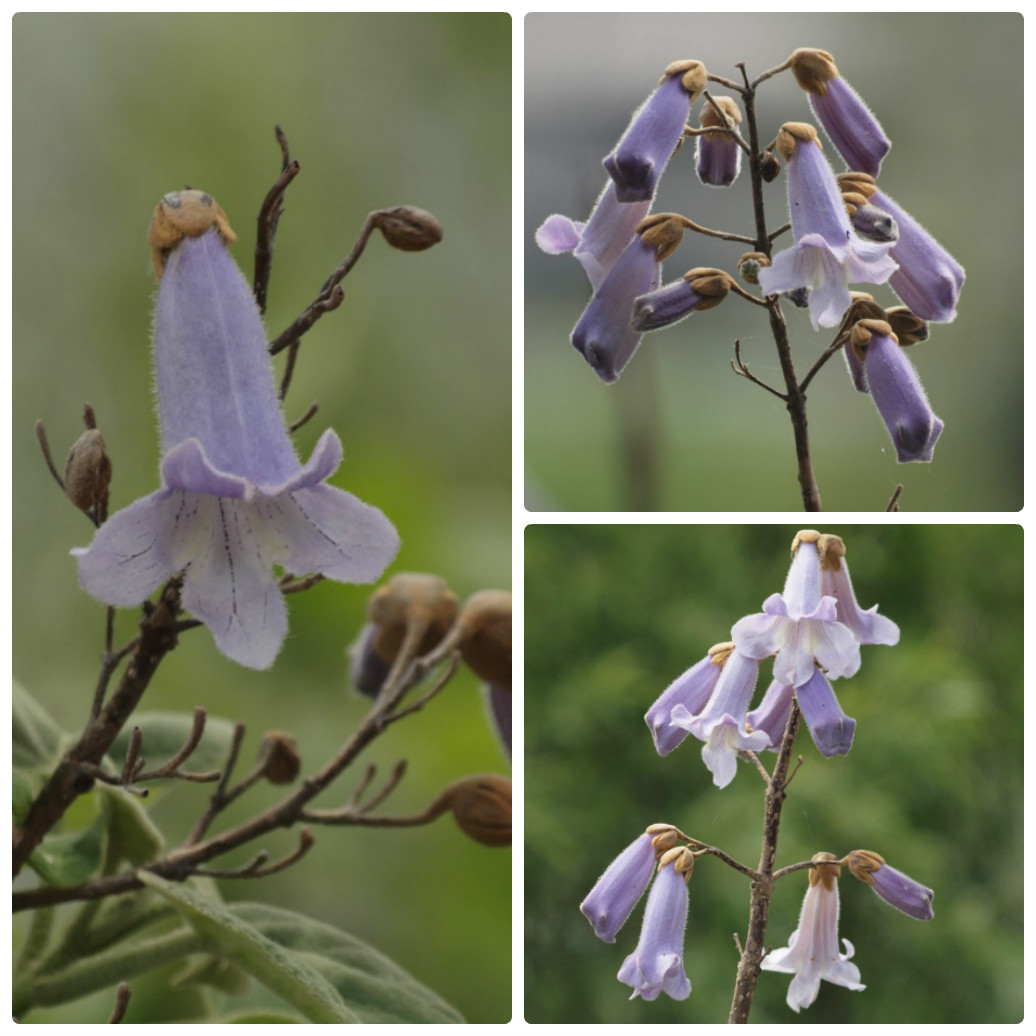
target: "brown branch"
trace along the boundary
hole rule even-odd
[[[746,154],[750,156],[752,152],[748,144],[741,135],[730,118],[717,103],[708,90],[704,90],[703,94],[713,109],[721,119],[723,128],[730,134],[738,145]]]
[[[283,594],[290,594],[304,591],[324,581],[325,577],[320,573],[316,573],[296,581],[293,576],[286,576],[282,578],[279,584],[279,588]]]
[[[685,216],[678,214],[674,214],[685,228],[701,234],[724,240],[733,241],[754,245],[756,241],[749,237],[728,232],[717,231],[703,226],[697,223]]]
[[[265,313],[274,251],[274,241],[279,220],[283,210],[283,196],[287,188],[300,171],[300,163],[291,160],[286,137],[280,127],[276,125],[275,132],[282,154],[281,174],[266,195],[257,219],[258,225],[255,252],[253,291],[260,313]]]
[[[127,982],[120,982],[116,990],[116,997],[113,1011],[108,1021],[109,1024],[116,1024],[122,1022],[128,1008],[131,996],[130,988]]]
[[[302,416],[289,427],[289,432],[294,433],[306,424],[318,412],[319,404],[315,401],[313,401]]]
[[[35,433],[49,471],[64,494],[65,492],[65,483],[56,466],[53,460],[46,432],[42,420],[35,421]]]
[[[748,366],[743,360],[741,354],[741,344],[740,339],[736,339],[734,344],[735,358],[731,363],[733,371],[738,375],[763,388],[787,404],[787,397],[751,373]]]
[[[886,512],[897,512],[900,510],[898,502],[904,488],[903,484],[898,484],[886,508]]]

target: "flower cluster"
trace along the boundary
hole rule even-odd
[[[736,91],[746,104],[763,78],[743,87],[708,73],[701,61],[678,61],[667,67],[657,89],[636,113],[614,151],[602,161],[609,178],[585,224],[554,213],[535,233],[539,247],[552,255],[571,251],[587,271],[593,294],[571,335],[572,344],[606,383],[615,381],[647,333],[659,330],[722,301],[734,279],[718,269],[695,270],[663,286],[661,263],[677,246],[664,252],[647,239],[648,215],[662,175],[686,135],[696,136],[695,165],[699,181],[711,187],[730,187],[740,174],[742,151],[751,157],[757,197],[756,224],[763,225],[761,181],[773,181],[786,164],[788,205],[794,244],[771,257],[772,241],[781,233],[759,234],[751,272],[741,271],[746,282],[760,287],[772,308],[781,296],[808,310],[813,329],[841,327],[851,307],[850,284],[888,284],[919,323],[953,321],[965,270],[928,232],[875,184],[892,145],[875,116],[841,75],[828,51],[800,47],[774,73],[790,69],[847,171],[837,178],[813,124],[786,121],[771,146],[756,154],[741,133],[742,111],[734,96],[713,96],[705,88],[710,79]],[[906,343],[894,329],[874,343],[855,342],[849,365],[857,389],[871,394],[893,440],[899,461],[929,461],[944,424],[932,412],[913,367],[900,351]],[[683,217],[664,213],[666,219],[715,236],[751,240],[702,228]],[[707,272],[723,290],[703,293],[693,282]],[[703,95],[699,128],[685,125],[692,105]]]

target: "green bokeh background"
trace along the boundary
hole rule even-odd
[[[62,499],[39,458],[32,422],[44,418],[59,465],[80,430],[83,401],[94,404],[114,462],[113,507],[121,507],[157,487],[158,439],[151,392],[149,333],[153,285],[145,236],[151,211],[163,193],[191,184],[215,195],[240,236],[233,254],[250,277],[257,209],[281,167],[273,126],[282,125],[303,171],[289,189],[277,243],[266,325],[276,334],[304,308],[349,249],[370,209],[406,203],[428,209],[445,227],[442,245],[419,255],[391,250],[377,236],[345,283],[346,302],[307,335],[286,409],[293,420],[316,398],[321,412],[297,437],[304,455],[327,426],[339,431],[346,460],[332,481],[385,510],[399,529],[404,546],[392,570],[440,572],[459,595],[510,583],[510,19],[505,15],[223,15],[85,16],[20,14],[14,19],[14,663],[17,676],[70,729],[81,727],[89,706],[102,640],[103,608],[80,593],[68,549],[90,542],[89,523]],[[475,846],[448,820],[406,832],[319,830],[317,848],[297,868],[259,883],[223,883],[226,897],[267,899],[342,927],[385,951],[476,1022],[510,1018],[510,852]],[[211,713],[248,721],[247,761],[267,728],[293,731],[309,771],[324,762],[352,729],[366,706],[345,688],[343,650],[362,622],[368,588],[325,584],[290,600],[290,635],[273,670],[255,674],[219,656],[205,630],[193,632],[161,668],[144,701],[150,709],[187,709],[202,703]],[[422,809],[447,782],[465,773],[506,772],[507,762],[485,722],[477,680],[464,672],[432,706],[379,740],[367,756],[385,767],[406,756],[411,768],[390,809],[398,814]],[[207,790],[192,785],[158,797],[154,816],[175,839],[201,811]],[[140,982],[128,1020],[167,1022],[189,1007],[189,997],[171,1003],[152,985]],[[29,1020],[105,1021],[112,1005],[106,994]],[[134,615],[118,614],[118,642],[133,636]],[[295,844],[287,833],[263,843],[275,855]],[[262,789],[231,820],[275,799]],[[344,782],[320,804],[340,805],[351,788]]]
[[[859,674],[836,684],[841,705],[859,723],[848,757],[823,760],[804,730],[795,746],[805,761],[787,793],[777,858],[778,867],[807,859],[817,852],[868,848],[935,891],[933,922],[921,923],[890,908],[843,870],[840,933],[854,944],[865,993],[823,983],[816,1003],[797,1017],[785,1004],[790,976],[762,973],[751,1018],[754,1023],[1020,1022],[1022,1015],[1022,750],[1022,530],[1015,526],[820,527],[843,536],[858,599],[866,608],[875,603],[902,628],[898,647],[864,646]],[[639,526],[529,527],[525,541],[526,947],[526,1018],[533,1022],[721,1022],[728,1016],[737,958],[731,932],[745,933],[749,900],[747,880],[715,859],[700,859],[691,883],[685,961],[693,992],[685,1002],[632,1000],[615,974],[638,940],[643,903],[609,946],[597,940],[577,907],[609,862],[651,822],[668,821],[755,867],[759,857],[764,786],[746,763],[727,789],[715,789],[692,737],[663,759],[656,754],[642,715],[668,684],[784,584],[794,526]],[[777,883],[766,942],[781,947],[795,927],[806,883],[800,874]]]
[[[809,424],[815,471],[826,509],[882,511],[898,481],[906,484],[902,507],[911,511],[1014,511],[1022,506],[1022,110],[1023,38],[1021,14],[868,14],[724,14],[532,15],[526,19],[526,320],[526,505],[532,510],[704,510],[791,511],[801,509],[790,423],[783,403],[732,373],[733,341],[740,337],[744,359],[759,378],[784,388],[765,314],[734,298],[669,330],[648,335],[617,384],[605,387],[569,343],[569,333],[590,296],[586,275],[572,256],[546,256],[534,245],[534,231],[551,212],[585,220],[607,177],[600,165],[669,60],[698,57],[716,74],[738,79],[735,62],[745,61],[751,76],[778,65],[799,45],[831,50],[841,72],[877,114],[894,145],[882,168],[881,186],[963,263],[967,278],[954,324],[933,326],[931,339],[910,351],[934,409],[946,424],[932,464],[898,465],[887,432],[870,399],[854,390],[839,356],[830,361],[809,389]],[[702,187],[693,170],[693,148],[685,147],[666,172],[653,210],[681,212],[709,227],[751,233],[750,183],[744,173],[729,191]],[[784,120],[811,120],[809,105],[789,72],[759,88],[760,139],[768,143]],[[734,269],[743,246],[688,233],[663,275],[670,281],[696,265]],[[830,331],[813,332],[806,313],[788,307],[794,360],[801,377],[831,340]],[[657,442],[658,494],[632,508],[624,456],[644,480],[646,451],[639,439]],[[774,229],[787,219],[784,176],[766,189],[767,214]],[[873,288],[877,301],[891,305],[893,293],[885,286]]]

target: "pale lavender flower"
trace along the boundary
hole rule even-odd
[[[900,463],[913,461],[928,462],[932,460],[934,447],[944,428],[944,422],[934,414],[915,369],[897,342],[887,334],[873,333],[867,346],[864,364],[870,393],[891,436]]]
[[[879,854],[865,850],[858,850],[848,854],[847,864],[853,875],[870,886],[880,898],[902,912],[919,920],[927,921],[935,918],[932,904],[934,892],[903,873],[887,865]]]
[[[660,282],[661,270],[655,247],[646,243],[640,234],[635,234],[621,256],[595,292],[572,332],[571,339],[573,345],[584,357],[601,379],[607,383],[615,381],[639,345],[643,334],[632,329],[630,323],[634,300],[656,288]]]
[[[849,939],[842,939],[847,953],[840,953],[838,932],[839,900],[837,881],[838,867],[820,867],[809,870],[809,884],[802,907],[798,927],[791,935],[788,946],[771,951],[761,962],[761,969],[794,974],[787,995],[787,1003],[796,1013],[812,1004],[816,1000],[822,979],[858,992],[864,989],[857,966],[849,961],[855,951]],[[820,853],[813,856],[814,861],[836,859],[831,853]]]
[[[752,731],[764,731],[770,739],[769,749],[778,752],[791,710],[795,691],[793,686],[773,680],[767,689],[758,707],[747,714],[747,725]]]
[[[729,133],[711,132],[697,136],[696,155],[696,170],[701,183],[716,187],[728,187],[736,180],[740,172],[741,148],[733,135]],[[721,108],[735,129],[742,120],[740,109],[732,98],[720,96],[714,98],[715,103]],[[724,123],[716,109],[710,104],[704,106],[701,118],[702,128],[723,127]]]
[[[648,898],[639,941],[635,951],[627,957],[618,973],[618,980],[634,988],[630,1000],[638,996],[653,1002],[663,991],[675,1000],[685,1000],[691,991],[691,984],[685,972],[682,958],[688,907],[688,890],[683,874],[678,873],[673,862],[660,867]]]
[[[340,581],[368,583],[377,579],[398,550],[398,535],[381,511],[324,482],[341,463],[342,447],[333,430],[323,433],[307,465],[299,464],[279,407],[261,319],[251,292],[215,227],[197,237],[187,237],[169,254],[157,296],[154,331],[156,386],[163,447],[162,488],[117,513],[99,529],[90,548],[75,550],[82,588],[108,605],[140,605],[164,580],[183,572],[182,604],[212,630],[218,648],[231,659],[249,667],[266,668],[272,664],[287,631],[286,608],[273,571],[275,564],[294,574],[317,572]]]
[[[651,706],[644,717],[650,730],[658,755],[665,757],[687,737],[689,731],[672,725],[670,721],[673,707],[681,704],[692,716],[701,711],[709,700],[722,672],[721,666],[713,662],[714,652],[728,645],[716,645],[707,656],[674,680]]]
[[[847,755],[852,745],[856,721],[843,712],[829,682],[819,667],[815,667],[813,675],[808,681],[795,689],[795,695],[815,746],[827,759],[839,755]]]
[[[612,154],[604,159],[603,164],[616,185],[617,197],[620,202],[644,202],[653,198],[659,179],[683,134],[687,121],[692,97],[684,83],[684,75],[667,71],[660,85],[635,114]]]
[[[822,593],[835,597],[837,604],[837,619],[850,629],[860,644],[894,645],[899,643],[900,633],[898,625],[887,617],[878,614],[878,604],[865,611],[858,605],[851,581],[847,562],[843,556],[826,564],[821,573]]]
[[[897,266],[889,256],[889,244],[864,241],[853,231],[834,173],[824,157],[814,127],[800,123],[785,123],[778,137],[778,146],[787,160],[790,215],[796,244],[773,258],[772,265],[759,271],[759,285],[766,294],[782,293],[805,287],[810,289],[809,302],[810,317],[814,328],[837,326],[850,304],[849,283],[884,283]]]
[[[890,255],[900,267],[889,276],[889,285],[913,313],[925,320],[937,322],[949,322],[955,319],[957,302],[965,279],[965,269],[911,215],[902,209],[879,188],[870,199],[870,205],[886,213],[894,219],[898,229],[898,240],[891,246]]]
[[[684,705],[678,704],[672,708],[671,721],[673,726],[687,731],[703,742],[702,757],[717,787],[726,787],[736,775],[738,751],[761,751],[770,745],[769,735],[763,731],[749,732],[746,727],[747,711],[758,678],[759,662],[734,649],[726,658],[721,675],[709,700],[700,713],[693,715]]]
[[[797,687],[811,680],[817,662],[833,677],[852,676],[860,667],[859,643],[850,629],[837,620],[837,603],[835,597],[822,595],[820,563],[816,542],[796,538],[794,555],[783,593],[772,594],[763,604],[763,612],[740,619],[732,628],[732,638],[738,650],[751,658],[761,659],[777,652],[773,673],[774,680]]]
[[[581,904],[580,909],[593,926],[597,937],[607,943],[614,943],[616,934],[628,918],[650,882],[655,869],[656,855],[652,834],[644,833],[626,848],[608,867]]]
[[[587,222],[578,222],[558,214],[550,215],[538,229],[535,236],[538,247],[550,254],[559,254],[571,251],[587,273],[592,289],[596,291],[633,238],[636,227],[648,213],[652,201],[621,203],[617,200],[614,182],[610,178],[597,200]]]

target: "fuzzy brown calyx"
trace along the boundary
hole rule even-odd
[[[481,775],[461,779],[448,786],[440,797],[440,802],[449,808],[462,831],[473,840],[489,847],[505,847],[511,845],[512,811],[512,786],[509,778],[495,775]]]
[[[703,311],[713,308],[721,303],[726,297],[730,291],[732,280],[729,274],[724,271],[714,268],[695,268],[685,273],[683,279],[689,283],[693,291],[703,298],[692,308],[696,311]]]
[[[817,131],[811,124],[799,122],[787,122],[782,125],[777,135],[776,146],[786,160],[790,160],[799,141],[815,143],[822,148]]]
[[[758,275],[760,270],[771,265],[771,259],[762,252],[750,252],[742,255],[738,261],[738,272],[744,282],[754,285],[758,285]]]
[[[211,195],[199,190],[188,189],[167,193],[157,205],[149,225],[148,240],[152,254],[152,263],[156,278],[161,279],[168,256],[185,236],[195,237],[199,236],[215,226],[226,244],[233,244],[237,240],[224,211]]]
[[[725,128],[727,125],[716,106],[720,109],[732,126],[736,128],[742,121],[742,116],[739,107],[733,98],[726,96],[717,96],[712,99],[716,105],[706,104],[701,115],[701,126],[706,129],[714,127]],[[714,132],[705,133],[705,138],[711,140],[721,135]]]
[[[837,862],[838,858],[830,852],[820,852],[813,855],[812,862],[819,865],[810,869],[809,874],[810,887],[814,887],[821,883],[826,890],[831,891],[835,890],[835,882],[840,876],[841,864]]]
[[[822,536],[817,530],[799,530],[795,536],[792,543],[791,550],[792,554],[796,553],[800,545],[804,543],[808,544],[813,543],[817,543]]]
[[[668,850],[659,858],[658,868],[672,864],[677,873],[684,878],[685,883],[689,882],[693,872],[694,864],[694,857],[692,852],[685,847],[679,847]]]
[[[850,871],[854,877],[867,884],[874,884],[873,874],[885,864],[885,859],[878,854],[867,850],[857,850],[850,853],[845,859]]]
[[[682,241],[684,230],[683,219],[676,213],[657,213],[647,217],[638,223],[636,230],[644,243],[654,248],[656,253],[656,259],[659,263],[674,253]]]
[[[711,664],[721,668],[726,662],[736,646],[732,642],[721,642],[709,648],[707,654],[710,660]]]
[[[652,844],[657,856],[661,856],[676,846],[679,839],[678,831],[670,825],[656,824],[649,827],[646,833],[652,834]]]
[[[431,213],[413,206],[405,205],[372,213],[370,219],[381,232],[385,240],[390,246],[403,251],[422,251],[442,241],[443,232],[438,221]]]
[[[112,465],[102,433],[97,428],[89,428],[78,438],[69,451],[66,466],[64,485],[67,496],[76,507],[87,512],[106,499],[112,475]]]
[[[833,56],[827,51],[814,48],[799,48],[794,51],[789,59],[791,69],[801,89],[809,93],[820,96],[826,95],[827,89],[826,83],[839,75]]]
[[[833,534],[822,534],[817,541],[818,555],[822,570],[841,571],[841,559],[845,556],[846,550],[844,542],[841,537]]]
[[[929,328],[927,322],[915,314],[907,306],[897,306],[885,310],[885,316],[898,340],[901,347],[912,345],[927,340],[929,336]]]
[[[369,621],[378,629],[371,644],[378,655],[386,661],[394,661],[411,629],[422,628],[424,632],[415,648],[417,654],[425,654],[441,642],[455,621],[458,610],[458,600],[444,580],[437,576],[423,573],[396,573],[386,585],[375,592],[369,600],[367,611]]]
[[[679,76],[683,87],[690,96],[691,103],[698,99],[707,84],[708,73],[704,64],[698,60],[688,59],[673,61],[668,65],[659,81],[659,86],[668,78]]]
[[[291,734],[281,731],[270,731],[265,734],[259,750],[259,759],[265,779],[275,785],[289,784],[295,781],[300,771],[301,763],[297,742]]]
[[[865,358],[867,349],[874,334],[890,336],[898,345],[898,340],[887,320],[879,319],[861,319],[854,324],[849,333],[849,342],[857,356],[862,362]]]

